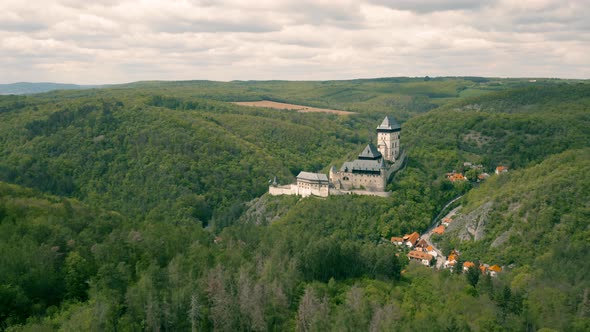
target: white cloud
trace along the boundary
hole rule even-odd
[[[232,80],[237,79],[343,79],[361,77],[444,75],[589,77],[590,31],[590,4],[586,1],[531,0],[455,1],[314,0],[221,0],[217,1],[111,0],[91,1],[71,0],[41,1],[37,4],[11,0],[3,0],[0,8],[0,83],[19,81],[48,81],[82,83],[114,83],[151,79],[175,80],[186,79]]]

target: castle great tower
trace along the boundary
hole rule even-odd
[[[401,126],[390,116],[386,116],[380,126],[377,127],[377,140],[378,150],[382,155],[384,159],[393,162],[399,157],[400,144],[400,140]]]

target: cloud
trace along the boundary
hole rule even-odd
[[[590,77],[587,56],[590,52],[590,3],[583,1],[531,0],[457,1],[313,0],[200,0],[165,1],[161,0],[102,0],[98,1],[64,0],[49,1],[40,6],[31,6],[16,0],[4,0],[0,5],[0,83],[19,81],[51,81],[81,83],[116,83],[150,79],[178,80],[189,79],[231,80],[238,79],[346,79],[360,77],[447,75]]]
[[[496,1],[488,0],[475,1],[471,0],[371,0],[371,3],[387,7],[392,9],[410,11],[418,13],[428,13],[440,11],[465,10],[475,10],[494,3]]]

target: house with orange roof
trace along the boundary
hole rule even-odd
[[[451,268],[451,269],[455,266],[456,262],[456,260],[451,261],[447,260],[444,264],[444,268]]]
[[[430,245],[426,247],[426,252],[434,257],[437,257],[438,255],[439,254],[435,251],[433,246]]]
[[[480,174],[477,176],[478,180],[478,181],[482,181],[486,179],[490,176],[489,174],[484,172],[485,173]]]
[[[497,166],[495,170],[495,174],[500,175],[498,174],[504,173],[508,171],[508,167],[506,166]]]
[[[479,266],[481,267],[479,267],[482,274],[486,274],[488,269],[488,266],[487,268],[486,264],[482,265]]]
[[[411,248],[415,245],[418,240],[420,236],[419,233],[415,232],[413,232],[413,233],[405,235],[403,238],[405,244],[410,248]]]
[[[448,179],[452,182],[461,181],[465,181],[468,179],[461,173],[452,172],[446,174],[447,179]]]
[[[497,272],[498,273],[502,272],[502,268],[500,266],[496,265],[491,265],[493,266],[489,267],[489,271],[488,273],[493,277],[497,276]]]
[[[433,228],[433,233],[441,235],[444,233],[445,229],[446,228],[442,225],[439,225],[439,226],[434,229]]]
[[[463,264],[463,268],[464,272],[467,272],[471,267],[475,267],[475,263],[469,261],[465,261]]]
[[[403,238],[399,237],[391,237],[391,243],[395,244],[396,245],[402,245],[404,241]]]
[[[450,268],[454,267],[460,255],[459,252],[453,249],[450,253],[445,263],[444,264],[444,268]]]
[[[442,219],[442,224],[445,226],[449,226],[449,224],[454,220],[450,217],[446,217]]]
[[[427,253],[421,251],[415,250],[411,250],[407,255],[408,259],[417,261],[426,266],[429,266],[431,261],[433,258],[433,256]]]
[[[416,245],[415,244],[415,248],[420,250],[425,251],[426,247],[429,245],[427,241],[423,239],[420,239]]]

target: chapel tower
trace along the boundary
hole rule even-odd
[[[386,116],[380,126],[377,127],[377,142],[379,151],[382,155],[384,159],[393,162],[399,157],[400,145],[400,138],[401,126],[390,116]]]

